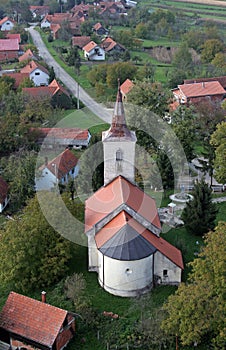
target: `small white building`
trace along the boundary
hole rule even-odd
[[[48,86],[49,80],[49,73],[47,69],[41,65],[36,62],[32,60],[32,61],[28,63],[25,67],[22,68],[20,72],[29,74],[29,78],[33,81],[35,86]]]
[[[0,212],[1,214],[7,205],[9,201],[9,197],[8,193],[9,191],[9,187],[5,180],[1,177],[0,178]]]
[[[70,179],[74,179],[78,175],[79,169],[79,163],[77,158],[68,148],[60,154],[55,158],[50,161],[46,158],[45,164],[40,167],[37,172],[35,181],[36,183],[36,191],[45,190],[50,190],[54,189],[54,187],[60,185],[58,184],[66,185]]]
[[[132,297],[147,292],[156,284],[169,284],[178,285],[181,281],[181,276],[183,268],[183,261],[181,251],[160,237],[161,231],[161,225],[155,201],[135,184],[134,180],[135,176],[134,172],[136,134],[127,128],[122,100],[122,95],[119,88],[111,125],[109,129],[101,134],[104,148],[104,186],[87,199],[85,209],[85,232],[88,238],[89,266],[89,271],[97,271],[99,284],[107,291],[117,296]]]
[[[14,26],[16,22],[12,19],[8,17],[4,17],[1,21],[0,19],[0,30],[3,31],[11,31],[9,30],[13,29]]]
[[[101,60],[105,60],[105,53],[104,49],[93,41],[91,41],[86,45],[84,46],[82,50],[84,51],[84,57],[88,60],[97,60],[95,61]]]

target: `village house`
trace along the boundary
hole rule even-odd
[[[203,81],[199,82],[187,83],[180,85],[176,88],[172,90],[175,102],[179,105],[187,105],[200,103],[202,101],[221,102],[226,95],[226,91],[220,83],[220,82],[216,80],[214,81]]]
[[[93,31],[96,35],[101,36],[106,35],[108,34],[108,30],[106,30],[104,26],[99,22],[97,23],[93,26]]]
[[[134,84],[130,79],[126,79],[123,83],[122,85],[121,83],[120,90],[122,94],[122,97],[123,101],[127,101],[127,96],[129,92],[130,92],[134,85]]]
[[[167,284],[178,285],[181,281],[183,262],[181,251],[166,241],[161,236],[161,224],[155,201],[135,184],[135,155],[136,137],[135,132],[127,129],[121,91],[119,87],[110,129],[102,133],[102,140],[104,152],[104,185],[85,201],[85,231],[88,241],[89,271],[97,271],[99,284],[108,292],[115,295],[127,297],[133,297],[148,291],[157,284]]]
[[[77,48],[81,49],[85,46],[91,41],[91,37],[89,36],[73,36],[72,39],[72,46],[76,46]]]
[[[16,22],[12,19],[6,16],[5,18],[4,16],[4,18],[0,20],[0,30],[3,31],[10,31],[15,26]]]
[[[80,33],[80,28],[81,24],[86,20],[84,19],[86,18],[77,16],[72,13],[55,13],[52,15],[49,14],[45,16],[41,22],[41,27],[42,29],[46,28],[50,28],[52,30],[58,28],[57,30],[59,31],[63,24],[67,24],[69,28],[72,35],[79,35]],[[58,25],[58,27],[55,26]]]
[[[68,344],[75,334],[75,318],[73,314],[67,311],[46,303],[46,297],[45,292],[42,292],[42,302],[14,292],[10,292],[1,312],[0,313],[0,343],[3,349],[11,349],[36,350],[34,349],[47,350],[52,349],[61,350]]]
[[[60,106],[61,106],[61,108],[63,103],[65,109],[71,107],[71,98],[69,92],[63,87],[61,85],[55,78],[48,86],[39,86],[27,88],[23,88],[22,90],[26,95],[35,100],[49,98],[51,103],[54,107]]]
[[[29,75],[28,73],[12,72],[13,73],[8,72],[4,72],[3,75],[4,76],[8,76],[12,78],[13,80],[14,78],[14,82],[13,89],[16,90],[17,90],[22,83],[23,83],[25,79],[29,79]]]
[[[98,12],[99,16],[105,19],[109,19],[116,20],[123,16],[127,16],[127,12],[124,5],[121,1],[114,2],[114,1],[102,1],[96,4],[96,10],[100,9],[99,10]]]
[[[5,62],[17,60],[19,55],[19,51],[20,49],[18,39],[0,39],[0,62]]]
[[[20,56],[19,57],[19,62],[30,60],[37,60],[37,58],[35,54],[30,50],[32,49],[27,49],[26,52],[25,52]]]
[[[84,56],[87,60],[91,60],[96,61],[105,60],[105,53],[102,47],[97,44],[93,41],[90,41],[88,44],[83,47]]]
[[[42,19],[49,13],[50,9],[48,5],[38,6],[32,6],[32,4],[29,8],[31,12],[34,19],[40,18],[41,19]]]
[[[116,42],[110,37],[106,37],[106,38],[102,40],[101,45],[101,46],[107,54],[111,54],[111,55],[115,53],[121,53],[126,51],[124,50],[126,50],[124,46]]]
[[[29,74],[29,78],[33,81],[35,86],[43,86],[48,85],[49,77],[49,73],[47,69],[38,63],[32,60],[24,67],[20,70],[21,73],[25,73]]]
[[[78,175],[79,169],[79,163],[77,158],[68,148],[60,154],[55,158],[50,161],[46,158],[45,160],[45,164],[40,167],[36,175],[36,191],[45,190],[52,190],[60,184],[62,185],[66,185],[70,179],[74,179]]]
[[[38,144],[41,144],[43,148],[49,148],[49,149],[53,148],[53,149],[62,147],[66,148],[66,147],[78,149],[76,148],[84,148],[88,147],[91,137],[91,135],[88,129],[72,128],[36,128],[31,130],[37,133],[37,140]]]
[[[17,39],[19,44],[21,43],[21,35],[17,33],[7,33],[6,35],[6,39]]]
[[[9,201],[9,187],[6,181],[0,176],[0,214],[4,210],[7,205]]]

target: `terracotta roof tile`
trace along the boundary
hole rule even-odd
[[[25,296],[12,292],[11,292],[0,314],[0,327],[9,332],[16,334],[45,346],[52,347],[57,336],[67,315],[67,311],[61,309]]]
[[[9,187],[5,180],[1,177],[0,178],[0,203],[3,204],[3,202],[4,202],[6,198],[8,193]]]
[[[121,92],[125,95],[129,93],[129,91],[133,88],[134,84],[133,83],[130,79],[126,79],[123,84],[121,84],[120,88]]]
[[[4,18],[0,20],[0,27],[2,25],[9,20],[10,21],[13,23],[16,23],[14,20],[7,16],[5,17]]]
[[[101,188],[90,197],[86,202],[85,221],[86,231],[90,230],[96,223],[112,212],[120,206],[120,205],[125,204],[132,208],[136,212],[160,230],[161,226],[155,201],[138,187],[130,182],[122,176],[119,176],[105,186]]]
[[[225,90],[226,88],[226,76],[219,76],[219,77],[203,78],[188,79],[184,80],[184,84],[198,83],[203,82],[217,81],[222,85]]]
[[[89,52],[94,49],[97,45],[94,41],[90,41],[88,44],[83,47],[83,50],[87,52]]]
[[[20,34],[12,33],[7,33],[6,36],[7,39],[17,39],[19,44],[21,42],[21,38]]]
[[[25,80],[23,79],[29,78],[29,74],[27,73],[18,73],[14,72],[16,73],[4,73],[4,75],[8,76],[14,79],[15,79],[14,88],[18,88],[20,84]]]
[[[73,37],[72,38],[72,45],[75,46],[79,46],[77,47],[82,48],[90,42],[90,38],[92,37],[88,36],[75,36]]]
[[[50,172],[51,172],[58,177],[57,178],[60,180],[61,179],[67,174],[77,165],[78,161],[77,157],[68,149],[67,148],[66,150],[52,160],[48,162],[47,166],[45,165],[40,168],[44,168],[47,167]],[[55,165],[56,167],[56,174],[55,173]]]
[[[225,94],[225,90],[222,86],[218,81],[207,81],[209,82],[204,82],[188,84],[178,85],[178,87],[187,98],[193,97],[208,96],[214,95]]]
[[[38,130],[42,133],[43,137],[58,138],[66,139],[66,138],[70,139],[85,140],[89,137],[89,133],[88,129],[82,130],[84,129],[76,128],[38,128]]]
[[[0,39],[0,51],[18,51],[19,49],[19,44],[18,39]]]
[[[19,57],[19,62],[30,59],[33,59],[35,56],[31,50],[32,49],[28,49],[24,54]]]
[[[21,73],[27,73],[31,74],[34,70],[39,69],[47,74],[49,74],[48,70],[44,67],[36,62],[32,60],[32,61],[27,64],[26,66],[21,69]]]

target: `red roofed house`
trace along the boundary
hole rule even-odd
[[[18,58],[19,52],[19,44],[18,39],[0,39],[0,62],[5,62],[14,60]]]
[[[38,131],[38,143],[42,144],[42,147],[53,148],[55,148],[55,146],[62,147],[71,147],[75,148],[80,147],[84,147],[82,148],[88,147],[91,136],[89,131],[88,129],[82,130],[84,129],[74,128],[36,128],[35,131]]]
[[[19,62],[25,61],[28,60],[37,60],[36,56],[34,54],[31,50],[32,49],[27,49],[29,50],[25,50],[27,51],[23,53],[19,58]]]
[[[27,88],[23,88],[22,90],[25,94],[34,99],[38,99],[49,98],[51,102],[51,104],[55,107],[67,108],[71,108],[71,100],[69,92],[58,83],[56,79],[55,79],[47,86],[39,86]]]
[[[43,302],[12,292],[11,291],[0,314],[0,340],[6,346],[7,343],[11,349],[16,349],[31,350],[36,349],[47,350],[51,349],[60,350],[65,347],[75,334],[75,319],[72,313],[48,304],[45,301],[44,291],[42,297]]]
[[[36,188],[39,192],[39,190],[49,190],[53,189],[56,185],[60,184],[64,185],[68,183],[69,179],[74,179],[78,175],[79,167],[79,163],[77,158],[68,148],[60,154],[55,158],[50,161],[46,160],[44,165],[39,168],[41,175],[37,173],[36,180]]]
[[[83,47],[84,55],[88,60],[105,60],[105,53],[102,47],[97,44],[93,41],[90,41],[88,44]]]
[[[29,8],[32,14],[33,18],[35,18],[40,17],[41,19],[45,17],[49,12],[50,11],[50,7],[48,5],[38,6],[32,6],[32,4]]]
[[[2,213],[2,212],[7,205],[9,201],[9,197],[8,193],[9,191],[9,187],[5,180],[1,177],[0,178],[0,213]]]
[[[24,82],[24,80],[28,78],[29,80],[29,74],[27,73],[14,72],[10,73],[7,72],[2,74],[10,77],[14,79],[15,79],[14,85],[13,87],[16,91],[20,85],[20,84]]]
[[[0,20],[0,30],[3,31],[9,31],[13,28],[16,23],[14,20],[8,17],[4,17],[4,18]]]
[[[75,46],[81,49],[91,41],[91,37],[89,36],[73,36],[72,39],[72,46]]]
[[[177,88],[172,90],[175,99],[178,104],[178,105],[183,104],[187,105],[191,104],[195,104],[208,99],[209,100],[214,101],[212,102],[222,101],[225,95],[226,95],[226,91],[223,87],[219,82],[220,81],[209,81],[203,82],[205,81],[201,82],[197,82],[186,84],[180,85],[179,84]]]
[[[96,34],[101,36],[102,35],[107,35],[108,33],[108,31],[104,28],[102,24],[98,22],[99,23],[97,23],[93,26],[93,30]]]
[[[127,100],[127,96],[129,92],[130,92],[134,85],[132,81],[130,79],[126,79],[123,84],[121,84],[120,88],[122,95],[123,100],[127,101],[125,100]]]
[[[114,41],[112,38],[108,37],[102,41],[101,45],[105,52],[112,54],[112,53],[117,52],[123,52],[125,51],[125,47],[122,45]]]
[[[35,86],[43,86],[48,85],[49,77],[49,73],[47,69],[36,62],[32,60],[32,61],[28,63],[25,67],[22,68],[20,72],[23,73],[28,73],[31,80],[34,82]]]
[[[21,38],[20,34],[14,33],[7,33],[6,36],[7,39],[17,39],[19,44],[21,43]]]
[[[155,201],[135,184],[135,166],[134,168],[136,137],[135,132],[128,129],[126,123],[121,91],[119,88],[110,129],[102,133],[102,138],[104,153],[104,186],[86,200],[85,211],[85,232],[88,238],[89,264],[89,271],[97,271],[99,284],[107,291],[115,295],[129,297],[137,296],[150,290],[157,283],[178,285],[181,281],[181,275],[183,268],[182,254],[178,249],[160,237],[161,225]]]

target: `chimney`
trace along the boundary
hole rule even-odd
[[[42,302],[45,303],[46,303],[46,292],[44,291],[42,291],[41,296]]]

